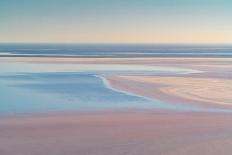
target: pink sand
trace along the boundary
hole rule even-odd
[[[220,114],[186,113],[136,112],[101,112],[103,113],[69,114],[52,115],[48,116],[16,117],[0,118],[0,154],[5,155],[43,155],[47,154],[52,155],[110,155],[149,155],[153,154],[160,155],[184,155],[188,154],[193,155],[220,155],[218,154],[229,155],[232,151],[232,115]]]

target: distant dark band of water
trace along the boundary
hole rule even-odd
[[[232,57],[232,45],[228,44],[221,45],[219,44],[212,45],[212,44],[167,44],[13,44],[7,43],[9,44],[0,44],[0,57],[19,57],[23,56],[28,57],[70,57],[93,58],[125,58],[148,57]]]

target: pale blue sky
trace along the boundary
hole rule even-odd
[[[163,42],[167,43],[172,42],[200,42],[212,43],[216,42],[223,43],[232,42],[232,0],[0,0],[0,42],[88,42],[101,43],[105,42],[114,43],[156,43]]]

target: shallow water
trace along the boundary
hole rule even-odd
[[[150,107],[154,106],[152,102],[142,98],[135,96],[127,95],[123,93],[117,92],[106,88],[103,83],[100,79],[91,74],[75,73],[27,73],[23,74],[19,74],[1,77],[1,93],[0,97],[1,99],[0,107],[1,105],[0,113],[27,113],[36,112],[59,111],[73,110],[86,111],[99,110],[110,109],[133,108],[143,108]]]
[[[85,64],[81,65],[77,64],[41,64],[19,63],[11,63],[9,64],[5,63],[0,66],[0,110],[0,114],[36,113],[46,112],[83,111],[110,110],[142,109],[157,110],[163,109],[164,110],[187,111],[200,111],[205,109],[188,105],[177,105],[165,103],[158,100],[150,99],[141,96],[137,96],[129,93],[113,89],[100,77],[103,74],[114,74],[118,75],[133,74],[139,75],[140,74],[151,74],[155,75],[166,74],[186,74],[200,72],[195,70],[182,69],[178,68],[154,67],[148,67],[137,65],[136,66],[132,65],[101,65]]]

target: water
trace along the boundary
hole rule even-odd
[[[126,57],[187,57],[232,57],[232,45],[228,44],[216,44],[212,45],[202,44],[193,44],[195,45],[187,44],[0,44],[0,56],[52,56],[89,57],[112,57],[110,58],[119,57],[119,58]]]
[[[106,74],[115,75],[169,75],[186,74],[201,73],[201,71],[189,69],[168,67],[135,65],[117,64],[64,64],[8,63],[0,63],[0,114],[36,113],[55,111],[85,111],[131,109],[150,109],[184,111],[227,111],[222,109],[206,109],[189,105],[179,104],[181,105],[165,103],[158,100],[143,97],[117,90],[111,88],[101,76]],[[82,57],[142,57],[155,57],[159,56],[170,57],[179,57],[183,56],[200,57],[232,57],[232,45],[174,45],[143,45],[109,44],[105,45],[101,44],[93,44],[89,45],[85,44],[0,44],[0,56],[59,56]]]
[[[85,66],[65,64],[51,64],[11,63],[9,64],[1,64],[0,69],[0,114],[38,113],[44,112],[77,111],[115,110],[137,109],[150,110],[158,110],[191,111],[215,111],[215,109],[202,109],[202,108],[189,105],[180,104],[180,105],[165,103],[158,100],[145,98],[146,97],[139,96],[118,90],[112,89],[107,82],[107,81],[101,78],[101,74],[114,74],[118,75],[133,74],[139,75],[140,74],[151,74],[155,75],[168,74],[188,74],[197,72],[199,71],[178,68],[154,67],[132,66],[108,65],[106,67],[90,64],[82,64]],[[84,66],[87,70],[83,69]]]
[[[1,92],[0,96],[1,100],[0,107],[1,107],[0,112],[2,114],[29,113],[39,112],[62,111],[93,111],[100,110],[139,109],[170,109],[179,108],[158,101],[154,101],[137,96],[124,93],[106,88],[102,80],[91,74],[81,73],[32,73],[30,74],[20,74],[4,76],[0,77]]]
[[[0,113],[27,113],[38,112],[61,111],[89,111],[109,109],[137,108],[144,108],[153,106],[152,102],[142,98],[136,96],[128,95],[108,89],[103,85],[101,80],[91,74],[75,73],[29,73],[25,74],[21,74],[4,76],[0,77],[1,79],[1,94],[0,96],[1,100],[0,107],[1,105]]]

